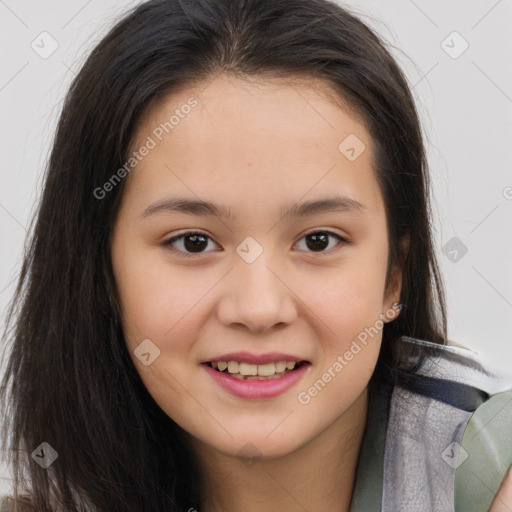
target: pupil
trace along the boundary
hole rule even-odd
[[[199,249],[200,250],[205,248],[207,244],[206,243],[206,237],[202,235],[189,235],[184,238],[184,244],[187,250],[191,251],[192,252],[200,252],[195,250]],[[192,242],[191,244],[187,243],[189,240]],[[201,247],[201,244],[204,244],[204,247]]]
[[[312,250],[316,249],[320,249],[321,250],[328,246],[328,237],[326,233],[316,233],[307,236],[306,241],[308,248],[312,249]],[[313,240],[313,244],[311,244],[307,241],[312,240]]]

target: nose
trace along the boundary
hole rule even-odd
[[[268,259],[261,257],[250,264],[242,260],[236,262],[235,267],[225,282],[222,296],[218,304],[217,313],[220,322],[227,327],[247,328],[251,333],[265,332],[273,328],[282,328],[292,323],[297,317],[296,299],[294,293],[283,272],[275,269]]]

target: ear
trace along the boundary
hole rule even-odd
[[[391,271],[390,281],[386,291],[383,303],[383,309],[382,313],[387,320],[384,321],[386,322],[394,320],[401,310],[393,308],[393,302],[400,302],[400,296],[402,288],[403,268],[409,252],[410,237],[408,233],[400,239],[400,252],[399,263],[394,266]]]

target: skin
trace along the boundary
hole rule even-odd
[[[503,512],[512,511],[512,468],[508,470],[508,471],[490,507],[489,512]]]
[[[205,471],[203,509],[209,512],[325,510],[348,512],[367,412],[367,385],[376,364],[382,338],[380,329],[366,344],[307,405],[299,402],[296,396],[319,379],[365,328],[373,327],[379,319],[392,322],[392,303],[400,299],[401,275],[397,268],[387,294],[385,288],[388,247],[385,207],[372,164],[372,140],[363,123],[333,97],[326,84],[271,78],[247,81],[220,75],[215,80],[177,91],[152,106],[138,124],[133,143],[133,151],[193,95],[199,104],[137,164],[128,177],[112,238],[111,257],[121,305],[127,347],[145,385],[159,406],[189,434]],[[299,383],[275,398],[251,400],[235,397],[217,385],[199,363],[239,349],[259,354],[274,351],[295,355],[313,363]],[[162,211],[142,218],[141,214],[149,205],[172,196],[206,200],[227,205],[235,212],[231,219]],[[363,213],[336,211],[299,218],[279,218],[279,208],[335,194],[343,194],[365,205]],[[199,230],[208,236],[202,252],[181,256],[187,249],[183,238],[167,246],[163,243],[187,230]],[[355,161],[348,160],[337,148],[349,134],[355,134],[367,147]],[[133,354],[137,346],[148,337],[160,349],[160,355],[147,367]],[[235,250],[250,235],[264,250],[256,260],[248,264]],[[344,244],[333,235],[324,249],[307,246],[306,234],[327,230],[351,241]],[[247,443],[251,443],[259,457],[256,462],[247,459]]]

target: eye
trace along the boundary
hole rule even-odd
[[[171,238],[163,243],[164,246],[169,247],[174,251],[185,257],[192,257],[196,254],[200,254],[206,252],[210,252],[205,250],[208,245],[208,240],[213,240],[209,236],[202,232],[193,231],[189,231]],[[351,242],[331,231],[314,231],[303,236],[300,240],[306,239],[306,247],[313,252],[320,252],[324,254],[326,247],[329,247],[329,239],[335,238],[339,240],[337,245],[348,244]],[[175,247],[180,245],[180,248]]]
[[[193,257],[194,254],[199,254],[206,251],[202,250],[208,245],[208,240],[212,240],[209,236],[201,232],[190,231],[181,234],[170,239],[163,243],[164,246],[169,246],[174,251],[181,253],[182,256],[187,257]],[[176,242],[186,250],[177,249],[173,246]]]
[[[324,253],[327,246],[329,246],[329,238],[335,238],[339,241],[337,245],[347,244],[351,242],[350,241],[333,232],[329,231],[316,231],[305,234],[300,240],[306,239],[306,247],[312,250],[312,252],[320,252]]]

